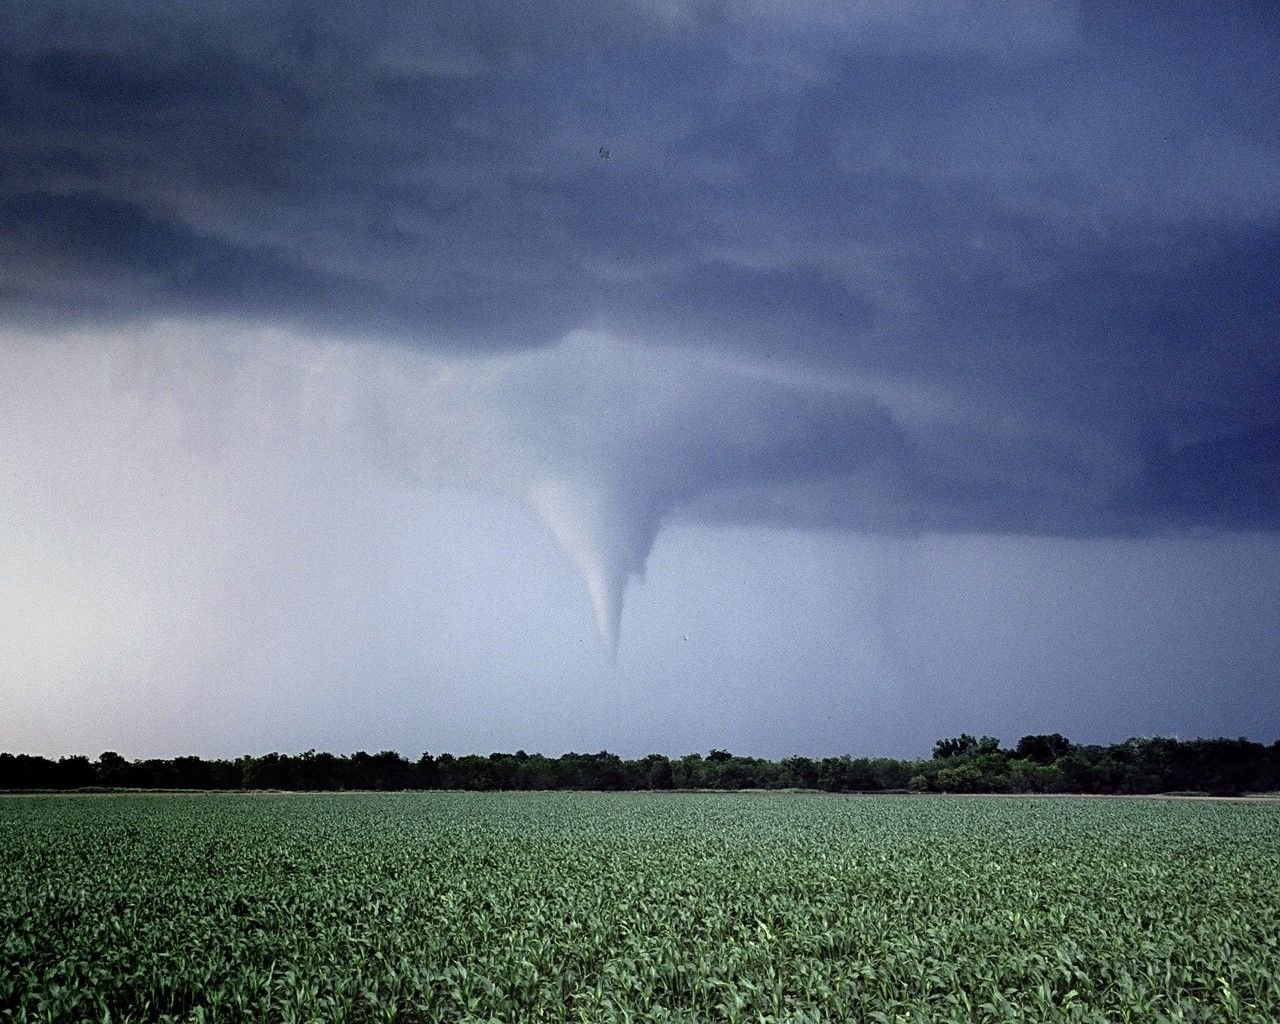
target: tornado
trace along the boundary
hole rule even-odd
[[[526,497],[539,518],[543,521],[585,584],[593,609],[596,627],[608,660],[616,662],[620,636],[624,596],[630,580],[643,578],[644,566],[659,529],[658,516],[646,511],[624,488],[614,485],[580,481],[545,479],[531,484]]]

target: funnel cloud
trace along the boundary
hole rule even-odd
[[[644,562],[656,536],[656,525],[647,529],[624,512],[625,502],[619,495],[548,481],[531,486],[529,493],[530,503],[552,532],[582,578],[590,595],[598,632],[609,658],[616,660],[621,625],[623,596],[631,578],[643,576]]]

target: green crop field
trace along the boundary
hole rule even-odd
[[[917,1022],[982,1021],[1280,1021],[1280,804],[1044,799],[850,798],[803,795],[386,794],[382,795],[169,795],[0,797],[0,1021],[744,1021]]]

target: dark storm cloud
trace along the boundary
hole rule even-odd
[[[413,293],[342,268],[311,265],[278,243],[254,245],[221,238],[135,204],[109,199],[99,194],[14,193],[0,199],[0,234],[12,259],[11,281],[0,286],[0,301],[13,322],[39,327],[63,321],[90,321],[102,325],[175,316],[233,316],[340,334],[412,337],[428,322],[441,349],[471,348],[477,335],[496,345],[526,345],[529,333],[560,334],[574,324],[551,301],[531,295],[518,324],[446,287],[447,281],[430,282]]]
[[[636,522],[659,522],[678,508],[706,518],[878,529],[1106,533],[1185,527],[1274,528],[1280,519],[1277,476],[1280,274],[1280,81],[1273,55],[1280,19],[1260,7],[1222,10],[1176,4],[1144,21],[1100,5],[659,3],[394,5],[375,15],[356,5],[34,3],[0,29],[0,317],[36,329],[151,321],[158,317],[230,318],[472,355],[549,347],[575,328],[612,333],[659,353],[695,348],[712,362],[767,365],[781,382],[752,405],[761,422],[804,425],[752,450],[706,423],[718,390],[702,381],[663,430],[618,432],[597,478],[639,477],[658,489],[625,497]],[[606,406],[556,453],[559,466],[577,466],[586,435],[617,429]],[[521,402],[508,396],[502,410],[526,431]],[[673,465],[661,473],[644,468],[657,451]]]

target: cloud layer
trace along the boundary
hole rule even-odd
[[[245,381],[276,381],[274,416],[297,417],[428,481],[457,481],[519,493],[544,517],[588,583],[605,643],[616,643],[621,595],[667,521],[821,527],[886,533],[967,532],[1110,536],[1173,530],[1274,530],[1279,523],[1280,98],[1274,55],[1280,19],[1264,9],[1175,5],[1147,22],[1101,4],[678,2],[394,5],[375,14],[354,3],[160,5],[41,0],[24,5],[0,34],[0,316],[14,338],[139,334],[150,353],[131,364],[145,393],[199,392],[210,421],[236,415],[228,394]],[[165,348],[157,323],[237,334],[229,357],[213,342]]]

